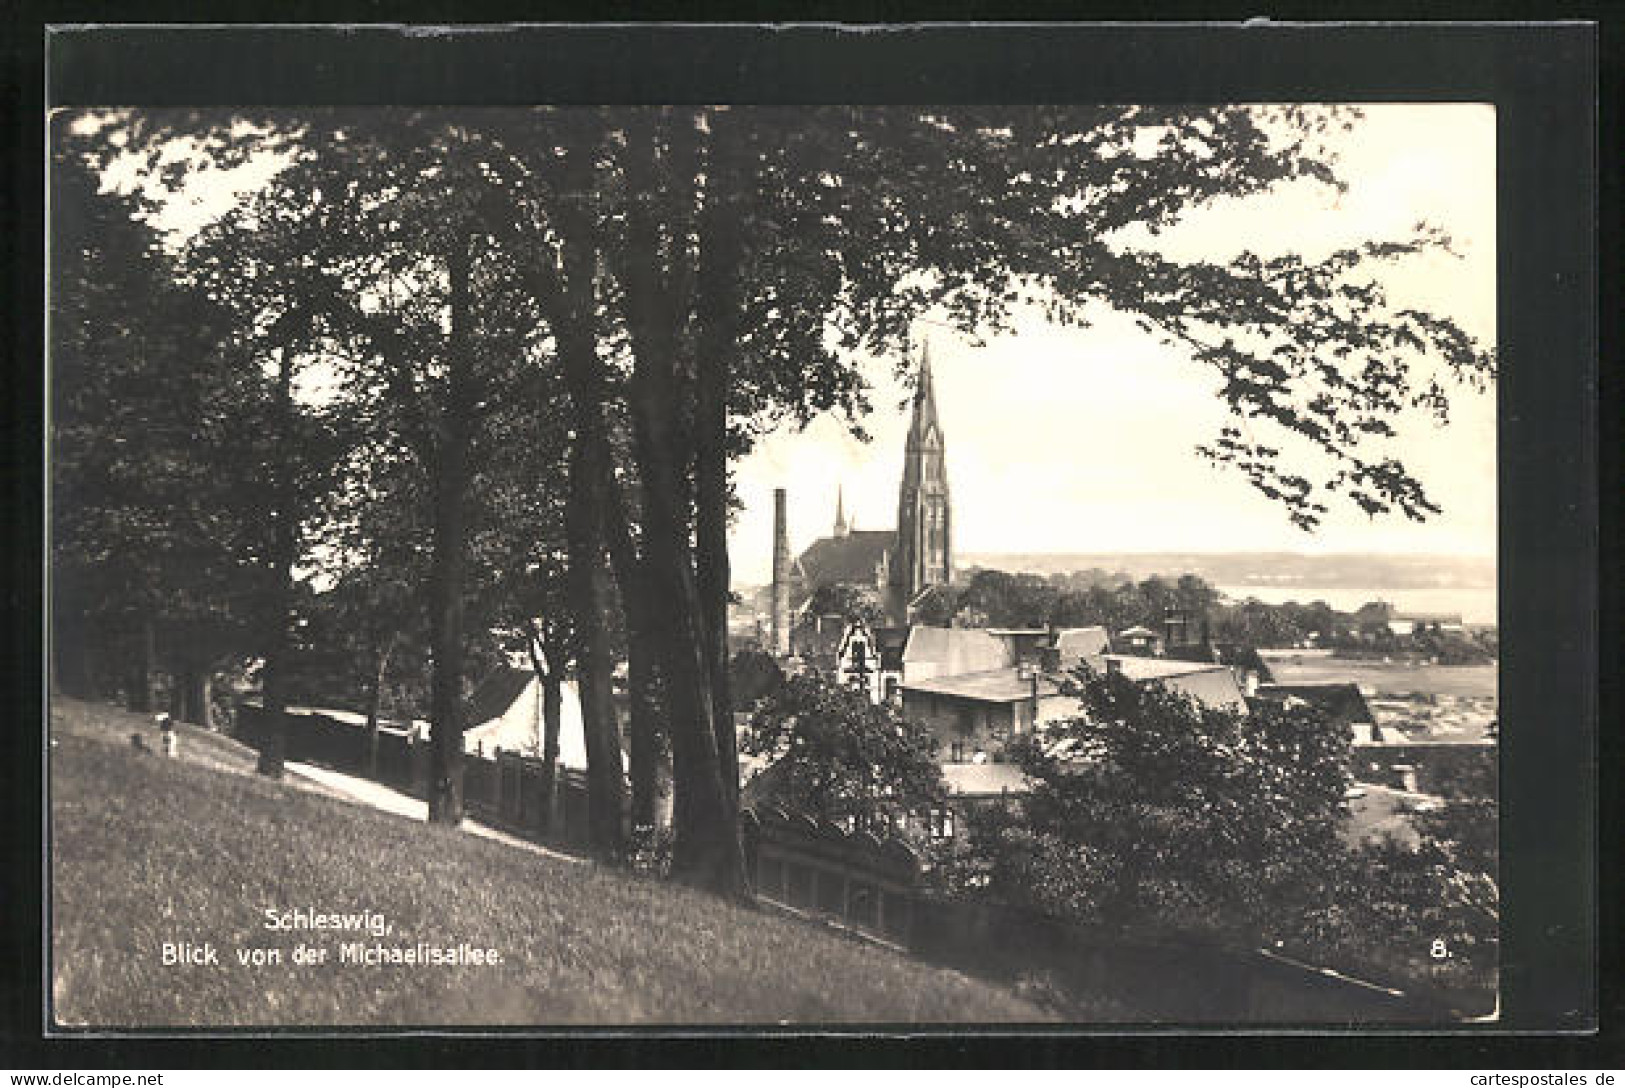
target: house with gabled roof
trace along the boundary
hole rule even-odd
[[[466,702],[464,709],[464,749],[471,754],[492,756],[499,750],[535,756],[541,754],[544,728],[542,685],[536,673],[528,668],[504,664],[485,676]],[[573,680],[561,683],[559,742],[559,763],[566,768],[584,770],[587,765],[583,723],[577,687]]]

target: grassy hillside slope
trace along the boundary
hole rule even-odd
[[[184,727],[178,761],[134,749],[127,737],[138,728],[157,738],[143,718],[102,707],[59,699],[53,709],[50,759],[54,1014],[61,1026],[484,1025],[1037,1021],[1047,1014],[1003,989],[771,914],[730,906],[701,894],[367,810],[291,783],[274,783],[252,775],[252,754],[225,739]],[[341,945],[353,941],[398,948],[472,946],[496,950],[502,961],[493,965],[336,963]],[[391,928],[388,934],[266,930],[266,910],[329,913],[373,911]],[[164,964],[164,944],[211,948],[218,965]],[[281,964],[245,965],[236,953],[256,948],[281,950]],[[323,963],[294,963],[299,945],[326,952]]]

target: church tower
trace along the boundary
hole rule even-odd
[[[833,535],[837,538],[842,538],[848,535],[850,527],[844,512],[843,489],[838,485],[837,503]]]
[[[928,342],[922,353],[900,489],[897,537],[897,556],[893,571],[901,598],[899,613],[926,587],[952,581],[951,506],[945,459],[945,442],[936,410]]]

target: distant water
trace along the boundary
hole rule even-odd
[[[1264,586],[1219,586],[1220,591],[1232,600],[1241,601],[1251,597],[1270,604],[1293,602],[1306,605],[1321,600],[1337,611],[1354,612],[1366,603],[1379,600],[1391,603],[1397,612],[1459,613],[1465,623],[1497,624],[1497,590],[1493,587],[1439,587],[1391,589],[1268,585]]]

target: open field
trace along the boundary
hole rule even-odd
[[[1277,681],[1283,683],[1306,683],[1340,681],[1358,683],[1364,690],[1380,695],[1422,694],[1495,698],[1498,690],[1498,666],[1493,664],[1452,666],[1420,664],[1292,653],[1288,651],[1266,651],[1263,656]]]
[[[1051,1015],[1004,989],[784,917],[721,903],[710,896],[357,807],[302,784],[272,782],[252,775],[253,753],[227,739],[182,726],[181,759],[168,760],[130,745],[131,731],[154,732],[142,717],[60,698],[53,707],[50,764],[54,1016],[62,1027],[650,1024],[1032,1022]],[[267,914],[297,912],[352,916],[347,923],[378,931],[269,930]],[[420,960],[451,957],[459,963],[338,963],[346,946],[406,950]],[[217,962],[165,964],[165,944]]]

